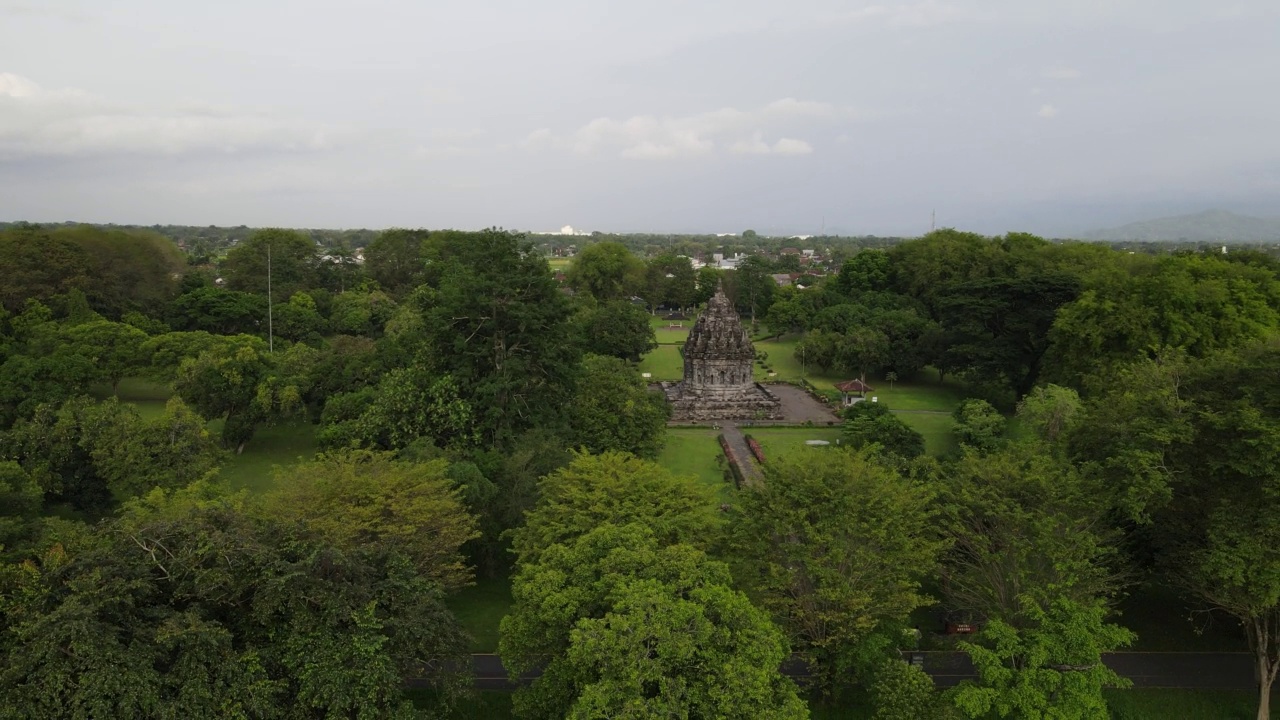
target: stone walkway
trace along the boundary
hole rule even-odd
[[[763,476],[744,436],[740,429],[735,425],[728,423],[721,427],[721,431],[735,458],[744,480],[744,484],[751,486],[763,481]]]

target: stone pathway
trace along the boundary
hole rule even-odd
[[[720,430],[738,462],[738,467],[742,474],[745,484],[753,486],[763,481],[763,476],[743,434],[737,426],[730,423],[725,423]]]

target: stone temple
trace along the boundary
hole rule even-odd
[[[664,391],[673,409],[672,420],[679,421],[782,419],[780,400],[753,379],[754,349],[747,332],[742,326],[738,315],[720,287],[716,292],[690,332],[684,348],[684,370],[682,383],[664,385]]]

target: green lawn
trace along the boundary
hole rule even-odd
[[[134,405],[143,419],[148,420],[159,418],[163,414],[167,401],[172,395],[172,390],[168,384],[155,382],[144,378],[123,378],[117,387],[116,396],[121,402]],[[113,394],[108,384],[100,384],[90,388],[90,394],[97,399],[105,399]]]
[[[745,428],[741,431],[750,435],[760,443],[766,457],[766,461],[801,451],[825,452],[827,447],[812,448],[804,444],[808,440],[826,440],[834,447],[841,434],[839,427],[831,427],[763,428]]]
[[[658,344],[672,344],[686,342],[688,334],[694,323],[694,319],[678,320],[667,320],[659,316],[655,316],[650,318],[650,324],[654,331]],[[670,327],[676,325],[682,326],[678,328]]]
[[[496,652],[498,644],[500,620],[510,611],[512,602],[510,578],[504,576],[492,578],[479,578],[474,586],[468,587],[449,597],[446,603],[463,626],[473,638],[471,651],[479,653]]]
[[[898,418],[924,436],[927,453],[934,456],[943,456],[953,454],[959,448],[952,430],[955,423],[950,414],[944,414],[917,412],[895,413]]]
[[[874,395],[895,410],[928,410],[951,412],[965,396],[963,390],[955,384],[936,382],[936,373],[922,373],[922,377],[908,382],[897,381],[892,384],[877,378],[868,378],[867,382],[875,388]],[[756,350],[767,354],[766,362],[777,374],[774,380],[798,382],[802,377],[821,390],[834,390],[835,384],[852,378],[848,376],[824,371],[812,366],[802,364],[796,353],[796,346],[799,340],[799,335],[788,335],[778,339],[755,342]],[[767,371],[757,364],[755,370],[758,381],[768,379]]]
[[[677,476],[693,476],[699,484],[712,488],[720,502],[728,502],[732,499],[733,485],[725,482],[723,470],[716,460],[723,455],[718,440],[719,431],[709,428],[667,428],[664,447],[656,461]]]
[[[680,381],[683,377],[683,360],[676,345],[660,345],[659,347],[644,356],[639,364],[640,373],[650,373],[653,381],[665,380],[672,381]]]
[[[254,492],[268,491],[274,484],[273,470],[274,466],[289,466],[299,461],[311,459],[315,454],[317,447],[315,433],[316,427],[303,419],[260,427],[240,455],[231,454],[221,469],[221,477],[229,481],[233,488],[247,488]],[[210,431],[216,433],[221,431],[221,420],[210,422]]]
[[[1257,715],[1258,694],[1252,691],[1198,690],[1141,688],[1126,690],[1104,690],[1113,720],[1254,720]],[[1274,709],[1276,698],[1274,693],[1272,703]],[[1273,709],[1272,718],[1277,717]]]
[[[552,271],[566,270],[572,261],[572,258],[552,257],[547,259],[549,265]]]

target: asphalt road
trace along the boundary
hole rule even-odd
[[[1201,689],[1230,689],[1253,690],[1257,687],[1254,677],[1252,655],[1248,653],[1158,653],[1126,652],[1104,654],[1104,663],[1138,687]],[[959,652],[922,652],[906,654],[922,656],[924,669],[939,687],[950,687],[975,676],[967,655]],[[516,682],[511,681],[498,656],[493,654],[476,654],[471,656],[476,688],[482,690],[510,690],[537,677],[541,672],[534,671],[523,676]],[[794,658],[783,664],[782,671],[797,680],[808,676],[808,670],[804,663]],[[409,679],[410,686],[425,684],[425,679]]]

